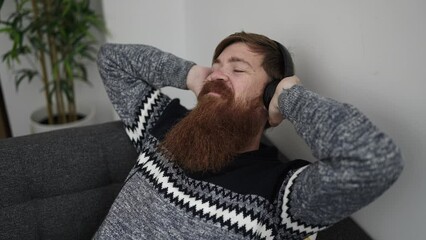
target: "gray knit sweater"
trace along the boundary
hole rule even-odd
[[[277,179],[278,187],[272,199],[253,193],[239,193],[219,184],[190,177],[157,150],[160,139],[152,133],[156,125],[170,108],[172,101],[158,90],[165,85],[185,89],[187,72],[195,64],[150,46],[135,45],[105,44],[98,54],[98,66],[108,94],[115,108],[125,125],[125,130],[140,154],[123,187],[94,239],[303,239],[350,215],[382,194],[398,177],[402,169],[402,160],[400,152],[391,139],[371,123],[365,116],[352,106],[322,97],[298,85],[282,92],[279,98],[279,110],[295,127],[299,135],[307,142],[318,161],[298,168],[284,168]]]

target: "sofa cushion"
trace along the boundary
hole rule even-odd
[[[34,199],[30,201],[6,207],[0,210],[0,226],[2,226],[2,231],[0,231],[0,239],[60,239],[64,240],[69,239],[90,239],[102,222],[112,203],[122,186],[121,184],[113,184],[105,187],[97,188],[91,190],[41,199]]]

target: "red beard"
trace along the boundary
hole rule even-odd
[[[183,169],[190,172],[204,172],[208,171],[217,172],[227,165],[239,153],[246,149],[255,137],[259,134],[265,123],[265,112],[262,107],[262,103],[260,97],[255,99],[250,103],[235,102],[233,92],[227,87],[223,81],[212,81],[205,84],[198,97],[198,103],[196,107],[167,133],[161,145],[162,150],[177,163]],[[220,94],[220,96],[213,96],[208,93]]]

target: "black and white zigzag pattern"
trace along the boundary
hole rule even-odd
[[[196,216],[219,223],[231,230],[241,233],[245,236],[255,237],[262,239],[273,239],[275,234],[271,222],[261,218],[259,214],[255,214],[253,210],[249,210],[235,205],[220,203],[214,200],[206,194],[198,194],[185,188],[181,183],[174,178],[174,174],[169,172],[153,154],[143,151],[138,158],[138,166],[140,166],[140,170],[143,174],[156,188],[163,196],[177,206],[186,210]],[[221,191],[216,188],[211,190]],[[254,195],[250,197],[256,198]]]
[[[285,227],[287,231],[297,233],[297,235],[301,234],[307,236],[313,235],[318,232],[326,228],[326,226],[310,226],[297,220],[293,219],[289,211],[290,206],[289,203],[290,200],[289,197],[292,191],[292,187],[295,180],[302,171],[309,166],[304,166],[296,171],[290,178],[285,188],[283,199],[282,210],[281,215],[282,223]]]
[[[151,119],[151,121],[156,121],[158,117],[153,118],[153,113],[155,108],[165,104],[161,104],[161,100],[168,100],[168,98],[163,95],[158,89],[154,89],[148,93],[144,100],[143,100],[141,105],[138,110],[137,116],[135,120],[135,124],[131,126],[126,126],[126,132],[132,142],[138,147],[140,147],[141,140],[145,137],[148,123],[148,120]],[[157,112],[161,112],[161,109],[157,111]]]

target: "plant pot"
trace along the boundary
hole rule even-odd
[[[45,107],[39,109],[33,112],[30,117],[30,127],[31,133],[38,133],[45,132],[62,129],[67,128],[83,126],[91,125],[96,123],[95,118],[95,108],[87,106],[79,106],[77,110],[78,110],[78,114],[83,116],[83,118],[73,122],[61,124],[56,124],[52,125],[39,123],[47,118],[47,112]]]

